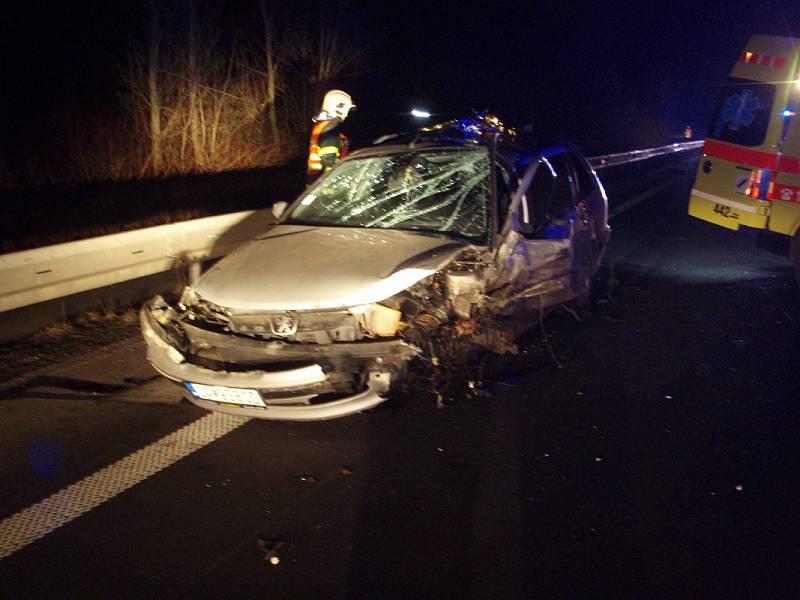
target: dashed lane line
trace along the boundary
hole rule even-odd
[[[211,413],[183,427],[151,444],[59,491],[41,501],[10,516],[0,522],[0,561],[36,540],[41,538],[185,457],[246,423],[250,418],[222,413]]]

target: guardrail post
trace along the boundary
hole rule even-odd
[[[189,283],[193,285],[200,278],[201,272],[202,262],[199,260],[193,260],[189,263],[188,270],[188,277]]]

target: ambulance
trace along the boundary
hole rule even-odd
[[[705,140],[689,204],[689,215],[734,230],[743,226],[775,232],[791,237],[791,255],[797,279],[800,284],[800,119],[797,115],[800,102],[800,38],[753,35],[734,66],[713,116],[710,130]]]

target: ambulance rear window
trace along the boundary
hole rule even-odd
[[[730,78],[715,111],[708,137],[730,143],[745,146],[757,146],[763,143],[767,132],[775,93],[775,85],[737,78]]]

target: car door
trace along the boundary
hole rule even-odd
[[[564,172],[568,172],[571,191],[571,199],[568,205],[564,205],[560,210],[558,219],[569,222],[569,230],[570,248],[572,260],[570,285],[572,292],[576,295],[586,294],[584,301],[588,300],[588,293],[591,283],[591,278],[594,273],[598,256],[598,251],[595,228],[594,218],[591,212],[596,207],[592,205],[591,192],[586,186],[587,178],[578,176],[578,170],[582,167],[577,157],[570,152],[566,152],[555,159],[561,158]]]
[[[497,280],[494,285],[496,301],[502,312],[508,314],[526,314],[573,298],[582,285],[580,264],[585,261],[587,242],[591,241],[591,231],[585,211],[578,201],[578,190],[571,154],[565,149],[541,156],[529,167],[513,200],[500,236],[497,257]]]

